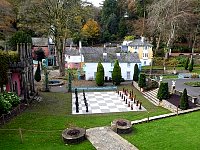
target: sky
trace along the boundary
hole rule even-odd
[[[99,3],[103,3],[104,0],[86,0],[89,2],[93,3],[93,5],[99,7],[100,6]]]

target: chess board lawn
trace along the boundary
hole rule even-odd
[[[148,116],[148,112],[135,112],[113,113],[104,114],[86,115],[71,115],[71,94],[57,93],[41,93],[43,100],[40,102],[34,101],[30,107],[24,112],[20,115],[13,119],[7,124],[0,128],[7,129],[20,129],[18,128],[27,129],[23,133],[23,144],[20,144],[20,140],[19,131],[4,131],[0,130],[0,149],[19,149],[21,150],[26,149],[30,150],[31,149],[43,150],[48,149],[65,149],[76,150],[94,149],[90,142],[86,141],[78,145],[69,146],[64,145],[61,139],[61,134],[62,130],[66,128],[71,126],[75,126],[89,128],[93,127],[110,125],[111,121],[117,118],[122,118],[132,120],[141,119]],[[170,112],[160,107],[156,107],[145,99],[138,91],[134,89],[135,94],[136,94],[138,99],[142,101],[144,107],[149,111],[149,115],[153,116]],[[125,87],[131,89],[133,86],[127,86]],[[43,132],[35,132],[37,131],[45,131]],[[120,88],[123,89],[122,85]]]
[[[164,119],[155,121],[148,123],[136,125],[133,128],[133,134],[122,136],[137,147],[142,150],[148,149],[149,150],[195,150],[199,149],[200,121],[199,117],[200,115],[200,111],[196,112],[169,118]]]

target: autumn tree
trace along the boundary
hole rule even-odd
[[[97,22],[92,19],[89,19],[83,27],[81,31],[82,31],[82,33],[83,37],[85,37],[89,42],[90,40],[93,46],[93,42],[99,37],[100,33],[100,28]]]

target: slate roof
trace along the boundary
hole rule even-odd
[[[35,46],[48,46],[48,38],[42,38],[32,37],[32,44]]]
[[[132,42],[127,45],[130,46],[147,46],[151,47],[154,46],[146,41],[142,42],[141,39],[137,39]]]
[[[140,63],[139,57],[137,53],[133,53],[127,52],[129,53],[120,52],[120,56],[116,56],[118,55],[115,53],[119,53],[119,49],[118,51],[117,49],[112,47],[110,48],[106,48],[106,49],[102,47],[83,47],[81,51],[84,57],[84,61],[87,62],[95,63],[100,61],[101,62],[106,62],[113,63],[117,58],[119,62],[124,63]],[[79,50],[77,49],[66,49],[66,54],[72,56],[80,55]],[[103,56],[103,53],[107,53],[107,56]]]

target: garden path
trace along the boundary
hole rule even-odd
[[[98,127],[96,128],[91,128],[86,130],[86,134],[88,139],[93,145],[97,150],[138,150],[135,146],[131,144],[116,133],[113,131],[108,127]]]

